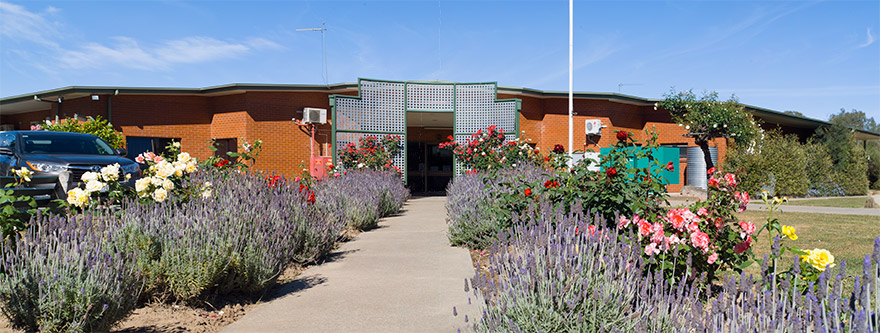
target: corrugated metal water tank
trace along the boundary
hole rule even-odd
[[[687,172],[686,176],[688,185],[707,189],[707,169],[703,153],[700,147],[687,147]],[[713,162],[717,167],[718,160],[717,148],[715,147],[709,147],[710,154]]]

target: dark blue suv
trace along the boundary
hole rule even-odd
[[[127,158],[125,149],[113,149],[111,145],[95,135],[78,133],[43,131],[0,131],[0,188],[13,181],[13,171],[24,167],[34,172],[28,188],[15,188],[17,195],[29,195],[42,202],[58,198],[65,199],[68,190],[81,185],[81,176],[88,171],[98,172],[102,167],[116,163],[120,165],[120,177],[131,173],[133,178],[123,185],[131,186],[140,173],[139,165]]]

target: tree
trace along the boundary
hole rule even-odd
[[[703,153],[707,168],[714,167],[709,150],[709,142],[719,138],[733,138],[736,145],[750,145],[762,132],[751,114],[744,110],[743,105],[739,103],[737,97],[731,96],[727,101],[719,101],[717,92],[704,92],[702,96],[697,98],[693,91],[676,92],[672,90],[664,95],[665,99],[654,105],[670,111],[673,120],[686,128],[689,136],[693,137]]]
[[[789,110],[783,111],[784,114],[793,115],[793,116],[806,117],[801,112]]]
[[[875,121],[873,117],[867,118],[865,112],[854,109],[848,112],[843,108],[841,108],[839,113],[830,115],[828,120],[833,124],[860,130],[865,130],[873,132],[880,132],[880,125]]]

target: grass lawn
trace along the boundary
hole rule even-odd
[[[831,207],[854,208],[863,208],[867,200],[867,196],[859,196],[855,197],[832,198],[820,199],[815,199],[793,200],[789,201],[786,205]]]
[[[775,215],[783,225],[795,226],[798,238],[795,242],[785,237],[784,245],[791,245],[805,250],[809,249],[820,248],[830,251],[835,256],[835,265],[846,260],[848,275],[861,274],[861,267],[865,254],[872,254],[874,239],[880,236],[880,217],[876,216],[823,214],[791,212],[777,213]],[[747,211],[738,215],[741,220],[752,221],[760,228],[766,221],[767,211]],[[757,238],[757,242],[753,248],[757,259],[761,258],[771,250],[766,231]],[[781,271],[788,268],[792,262],[792,254],[786,253],[778,266]],[[747,269],[747,273],[759,274],[760,265],[754,264]]]

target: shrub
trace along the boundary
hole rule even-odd
[[[341,230],[341,225],[326,222],[314,210],[308,200],[295,186],[284,183],[268,186],[262,178],[237,173],[217,174],[213,173],[198,176],[191,180],[196,183],[209,182],[214,183],[211,197],[201,197],[176,205],[167,203],[154,205],[132,204],[123,211],[122,218],[129,227],[130,246],[143,250],[138,262],[148,279],[148,290],[155,296],[187,301],[208,297],[212,295],[239,292],[251,293],[259,291],[273,282],[291,261],[307,262],[316,260],[331,250]]]
[[[98,116],[94,118],[90,116],[86,118],[86,121],[79,121],[77,115],[73,118],[68,118],[59,121],[58,119],[53,123],[47,120],[45,124],[33,126],[32,130],[41,130],[92,134],[106,141],[114,148],[121,148],[125,147],[125,138],[123,134],[114,130],[112,124]]]
[[[560,206],[554,210],[548,203],[539,208],[540,212],[510,229],[490,250],[487,271],[479,273],[471,280],[475,294],[483,296],[486,307],[481,316],[474,324],[474,330],[484,332],[541,332],[656,331],[673,330],[686,325],[690,310],[698,300],[693,294],[696,290],[682,283],[673,286],[666,283],[662,276],[647,274],[644,270],[647,263],[642,259],[640,247],[616,242],[618,236],[613,229],[592,229],[607,223],[600,218],[590,220],[579,213],[576,205],[567,215]]]
[[[826,145],[811,142],[805,145],[806,160],[808,164],[807,168],[807,173],[809,181],[809,188],[807,196],[841,196],[845,194],[838,184],[833,181],[834,171],[834,166]]]
[[[409,191],[404,187],[400,178],[393,172],[361,171],[349,171],[342,175],[317,182],[314,186],[316,208],[331,220],[345,223],[350,227],[360,230],[367,230],[377,226],[379,218],[396,213],[409,197]],[[309,188],[303,185],[303,189]]]
[[[486,249],[495,241],[498,232],[512,226],[514,212],[502,201],[501,196],[520,196],[519,184],[537,182],[547,179],[549,172],[540,166],[529,163],[522,163],[515,168],[511,167],[502,169],[496,173],[474,172],[457,176],[448,186],[446,207],[447,213],[448,235],[451,244],[457,246],[463,246],[473,249]]]
[[[845,167],[836,167],[833,179],[842,189],[846,195],[865,195],[868,189],[868,176],[867,178],[868,168],[867,158],[863,148],[856,144],[853,145],[846,155],[842,155],[849,160]]]
[[[739,145],[728,151],[725,169],[734,170],[742,177],[742,190],[757,195],[763,187],[774,187],[776,195],[805,196],[810,188],[810,179],[808,171],[812,162],[807,156],[822,160],[821,152],[808,152],[806,147],[800,143],[795,135],[784,135],[777,132],[767,132],[764,139],[749,148]]]
[[[465,170],[472,170],[491,171],[514,167],[525,162],[539,163],[541,159],[538,149],[534,149],[528,144],[521,142],[517,139],[512,141],[507,141],[503,129],[497,129],[493,124],[485,130],[479,130],[464,142],[455,141],[453,135],[447,138],[451,141],[440,144],[440,148],[451,149],[457,160]]]
[[[340,152],[339,156],[343,167],[349,170],[393,170],[401,174],[400,168],[394,166],[392,158],[402,150],[401,139],[398,135],[390,135],[379,138],[369,135],[360,138],[358,144],[350,143],[345,146]]]
[[[538,214],[509,230],[489,251],[488,266],[470,280],[475,295],[482,296],[485,308],[472,327],[475,331],[489,332],[586,331],[637,331],[732,332],[808,331],[875,332],[880,330],[880,304],[877,299],[880,288],[880,238],[875,240],[873,254],[865,256],[861,275],[855,277],[851,293],[844,293],[842,286],[846,277],[846,263],[824,271],[815,282],[806,283],[801,279],[799,259],[794,259],[794,270],[774,276],[766,266],[762,268],[763,275],[757,281],[746,274],[729,276],[722,285],[707,290],[679,281],[674,283],[646,270],[648,263],[639,254],[641,248],[617,241],[619,235],[613,230],[597,228],[594,233],[590,226],[604,224],[601,220],[585,218],[573,209],[567,216],[562,209],[544,205]]]
[[[23,233],[7,240],[3,247],[3,272],[0,276],[0,307],[14,328],[30,331],[54,332],[59,331],[83,332],[90,331],[109,331],[112,325],[129,314],[134,308],[142,286],[142,281],[133,259],[136,254],[123,247],[119,241],[121,234],[118,222],[111,214],[98,212],[93,215],[81,215],[67,219],[57,216],[37,216],[32,221],[33,226]]]

